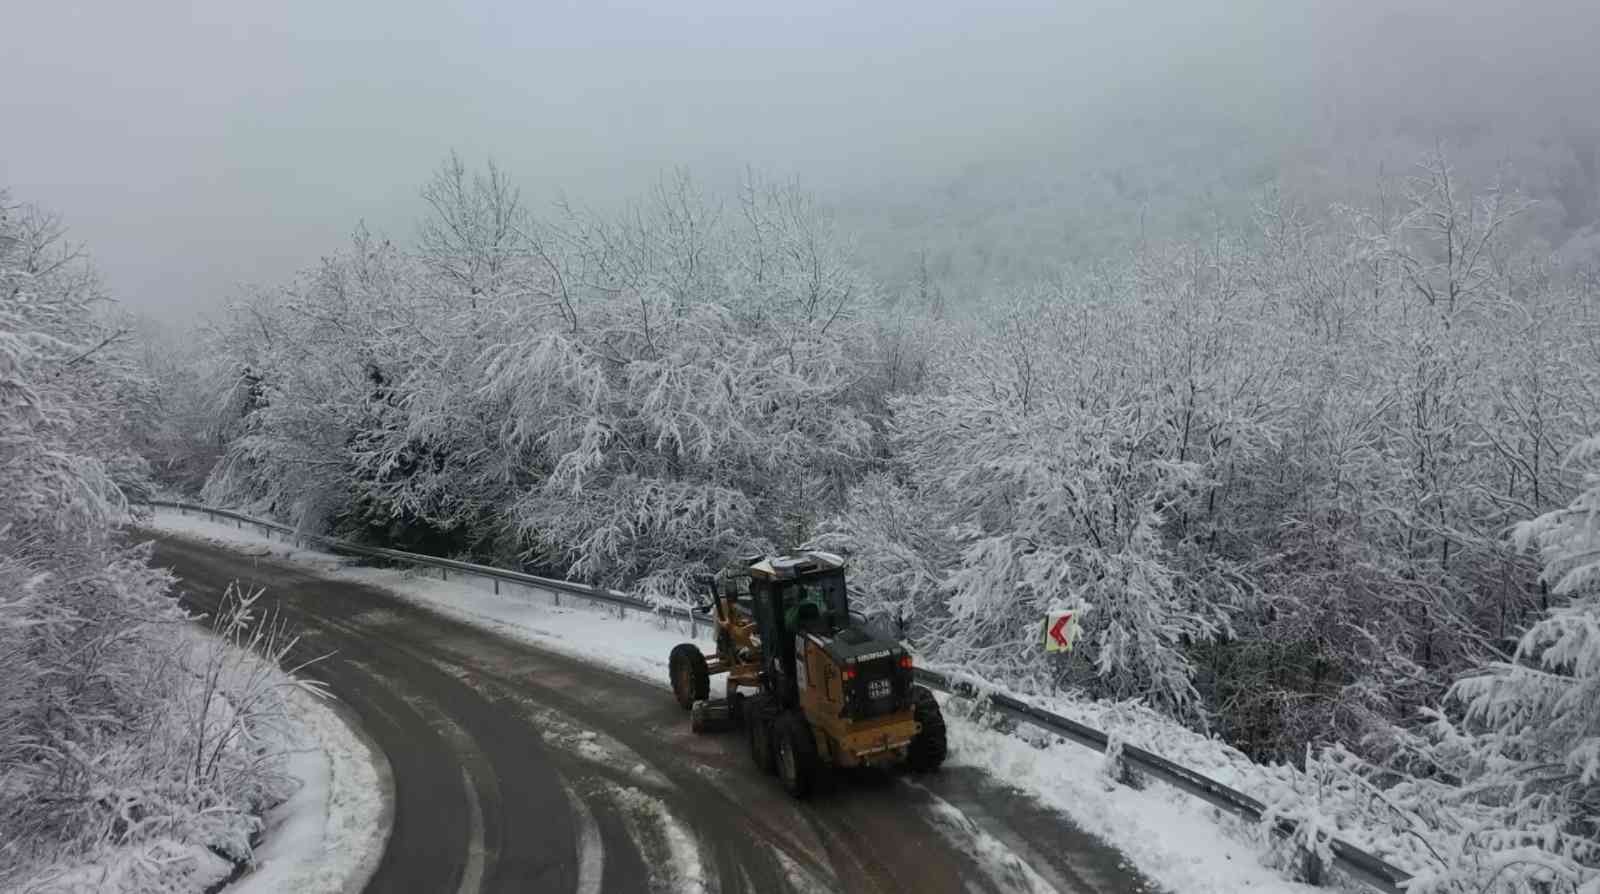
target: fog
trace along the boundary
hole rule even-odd
[[[450,150],[473,162],[492,157],[513,173],[535,204],[565,194],[589,204],[608,204],[648,186],[667,167],[685,165],[715,189],[733,182],[745,165],[798,179],[842,210],[876,270],[896,271],[907,245],[963,239],[946,218],[951,208],[1011,206],[1042,183],[1053,185],[1055,208],[1078,208],[1084,176],[1113,174],[1118,196],[1146,205],[1158,180],[1191,179],[1197,195],[1217,196],[1212,183],[1243,190],[1280,176],[1362,179],[1384,158],[1436,140],[1472,142],[1480,155],[1511,160],[1558,132],[1587,147],[1600,124],[1600,11],[1580,1],[1510,9],[1484,3],[953,3],[941,0],[765,5],[719,0],[648,3],[313,3],[14,3],[0,18],[0,185],[62,213],[96,257],[111,292],[136,310],[170,316],[226,301],[240,282],[281,280],[331,249],[359,221],[404,237],[418,212],[417,186]],[[1593,226],[1595,159],[1575,150],[1579,181],[1548,188],[1579,193],[1551,239]],[[1057,227],[1050,209],[1021,226]]]

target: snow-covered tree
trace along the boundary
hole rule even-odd
[[[55,217],[33,206],[13,204],[0,192],[0,493],[0,697],[0,888],[33,890],[29,881],[76,864],[99,861],[105,874],[145,889],[219,863],[207,847],[247,860],[262,810],[283,793],[270,755],[247,753],[240,743],[209,742],[210,768],[194,768],[194,748],[207,742],[204,728],[186,722],[217,694],[200,694],[182,656],[185,617],[168,594],[171,576],[148,565],[148,549],[124,542],[115,527],[127,518],[127,496],[143,487],[147,468],[133,449],[145,441],[143,421],[154,387],[143,377],[90,267]]]
[[[1536,547],[1554,604],[1523,631],[1513,654],[1468,673],[1455,682],[1442,709],[1428,711],[1431,723],[1403,749],[1393,766],[1406,771],[1397,784],[1391,771],[1378,777],[1389,782],[1383,801],[1425,831],[1430,859],[1410,888],[1418,891],[1588,894],[1600,888],[1600,463],[1600,438],[1590,437],[1571,450],[1570,462],[1585,469],[1579,495],[1568,505],[1517,525],[1513,538],[1519,548]]]
[[[1600,422],[1595,284],[1518,245],[1521,203],[1511,190],[1473,191],[1439,154],[1375,194],[1321,210],[1269,191],[1248,228],[1216,223],[1204,239],[1142,242],[1134,255],[1057,271],[1026,290],[935,310],[927,280],[897,301],[860,272],[850,234],[798,186],[750,176],[724,201],[678,171],[614,216],[562,204],[546,215],[525,208],[507,172],[447,162],[425,187],[430,214],[413,246],[364,233],[292,284],[248,295],[213,330],[219,431],[228,446],[206,493],[319,526],[408,546],[524,562],[669,599],[685,598],[695,574],[732,552],[822,541],[850,554],[867,603],[905,615],[928,651],[1027,687],[1081,680],[1093,693],[1149,698],[1264,757],[1299,761],[1308,743],[1361,742],[1374,755],[1404,739],[1391,725],[1438,701],[1457,674],[1494,657],[1551,597],[1533,562],[1504,542],[1508,524],[1550,511],[1575,479],[1556,452]],[[1025,648],[1046,606],[1084,604],[1087,635],[1074,659],[1049,661]]]
[[[858,318],[874,292],[854,271],[826,216],[798,188],[764,186],[750,193],[737,215],[723,214],[682,172],[669,177],[628,213],[612,218],[563,207],[545,220],[525,212],[504,173],[471,174],[453,158],[424,189],[432,210],[414,251],[359,231],[353,244],[292,285],[240,303],[217,332],[218,353],[237,364],[223,388],[230,444],[207,489],[210,498],[248,503],[313,526],[327,526],[404,545],[516,558],[667,599],[688,599],[694,575],[742,549],[800,543],[816,517],[838,504],[870,449],[874,434],[870,330]]]
[[[881,478],[856,493],[857,504],[832,525],[824,541],[849,552],[871,597],[908,610],[921,641],[933,659],[1029,686],[1071,670],[1048,663],[1039,645],[1039,625],[1047,610],[1060,604],[1084,609],[1085,634],[1078,653],[1096,689],[1121,697],[1144,697],[1178,714],[1199,709],[1187,649],[1218,632],[1238,583],[1214,563],[1196,562],[1169,533],[1206,484],[1202,465],[1171,454],[1172,419],[1158,409],[1165,394],[1131,341],[1140,330],[1140,312],[1022,302],[937,363],[931,377],[941,385],[923,393],[893,398],[896,483]],[[908,498],[920,511],[893,508]]]

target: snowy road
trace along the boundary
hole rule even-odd
[[[915,781],[843,774],[823,778],[812,800],[797,804],[752,766],[739,735],[696,737],[667,693],[640,681],[449,620],[373,588],[317,576],[302,567],[245,556],[185,539],[158,538],[156,562],[181,576],[185,602],[204,610],[232,580],[267,588],[303,630],[302,655],[334,653],[309,675],[323,680],[354,712],[393,765],[396,804],[392,837],[368,891],[473,891],[968,892],[1117,892],[1151,890],[1116,851],[1074,829],[1066,819],[996,786],[974,770],[955,768]]]

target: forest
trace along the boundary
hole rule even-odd
[[[861,607],[897,623],[926,663],[1018,691],[1140,702],[1264,761],[1303,766],[1334,753],[1402,813],[1438,829],[1439,890],[1535,890],[1594,878],[1600,784],[1600,268],[1549,248],[1537,204],[1507,180],[1464,176],[1437,151],[1365,194],[1315,206],[1289,188],[1263,189],[1238,221],[1214,217],[1208,231],[1150,240],[972,300],[922,267],[896,280],[861,259],[858,235],[798,183],[748,173],[724,196],[677,170],[618,213],[528,206],[509,171],[450,157],[425,181],[415,238],[399,241],[364,228],[289,283],[252,287],[192,332],[105,311],[93,271],[43,210],[8,202],[4,224],[4,485],[11,494],[0,529],[6,573],[5,650],[7,748],[48,751],[59,790],[95,791],[83,749],[127,732],[136,690],[166,674],[167,581],[113,535],[131,500],[159,490],[272,516],[313,532],[536,571],[637,592],[662,605],[698,601],[702,579],[735,554],[820,546],[846,555]],[[272,777],[236,767],[251,786],[223,786],[214,767],[200,776],[133,766],[163,750],[112,747],[132,776],[217,784],[212,799],[264,799]],[[1040,619],[1054,606],[1078,609],[1085,635],[1070,655],[1046,655],[1038,646]],[[83,796],[82,840],[131,823],[105,796]],[[6,789],[50,784],[37,759],[0,753]],[[194,694],[168,681],[173,703],[194,705]],[[106,727],[81,726],[87,698]]]
[[[1539,206],[1507,178],[1466,177],[1439,151],[1358,196],[1314,206],[1288,189],[1264,189],[1237,224],[1216,217],[1208,232],[1154,240],[970,302],[919,270],[897,282],[869,272],[850,230],[799,184],[747,174],[729,195],[712,194],[678,171],[617,214],[527,206],[508,171],[449,158],[423,186],[427,215],[407,242],[363,229],[292,282],[243,295],[185,351],[172,341],[146,350],[159,423],[143,440],[161,485],[345,537],[519,567],[638,592],[660,603],[695,602],[702,577],[737,553],[822,546],[847,555],[862,607],[896,620],[928,662],[1018,690],[1139,701],[1264,761],[1298,763],[1328,746],[1346,750],[1378,786],[1475,805],[1457,840],[1463,854],[1539,852],[1539,872],[1592,873],[1600,802],[1600,503],[1600,268],[1549,248]],[[1044,654],[1035,640],[1045,611],[1077,607],[1086,633],[1070,656]]]

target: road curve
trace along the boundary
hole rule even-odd
[[[178,537],[154,535],[156,564],[174,570],[184,602],[200,612],[212,608],[230,581],[266,589],[301,632],[300,657],[332,653],[309,671],[349,707],[392,765],[395,793],[393,834],[367,891],[466,892],[814,892],[1132,892],[1154,890],[1114,849],[1075,829],[1067,820],[963,767],[912,780],[884,775],[826,774],[809,802],[794,802],[752,765],[739,735],[696,736],[666,691],[630,677],[518,643],[413,606],[381,590],[322,577],[300,566],[238,554]]]

